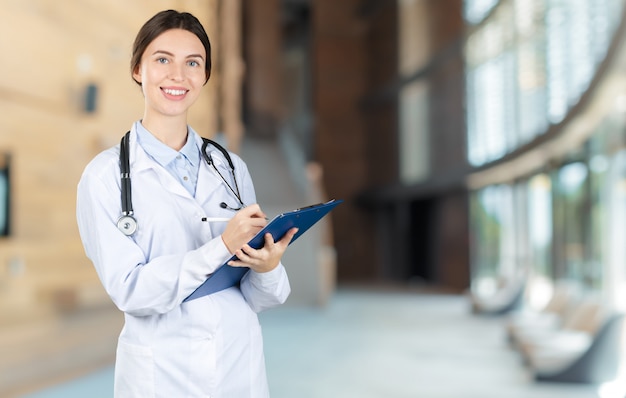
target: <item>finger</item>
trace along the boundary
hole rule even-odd
[[[240,261],[232,260],[227,263],[229,266],[236,267],[250,267],[250,264]]]
[[[271,249],[275,244],[275,242],[271,233],[266,233],[264,237],[265,237],[265,247],[269,249]]]
[[[265,258],[264,253],[265,248],[257,250],[246,244],[240,250],[243,256],[238,258],[244,262],[261,261]]]
[[[255,250],[250,247],[250,246],[246,244],[241,249],[237,251],[236,256],[241,260],[245,262],[251,259],[251,252]]]
[[[232,260],[227,263],[228,265],[236,267],[249,267],[252,260],[242,249],[235,251],[235,255],[236,259]]]
[[[288,245],[291,241],[295,235],[298,231],[298,228],[291,228],[283,237],[279,242],[282,245]]]
[[[256,218],[265,219],[266,217],[265,213],[263,212],[258,204],[253,204],[245,207],[241,210],[239,212],[242,216],[250,218]]]

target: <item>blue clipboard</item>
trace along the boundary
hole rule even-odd
[[[264,245],[266,233],[271,233],[275,241],[280,240],[292,227],[297,227],[298,231],[290,242],[292,243],[327,214],[335,207],[344,200],[333,200],[327,202],[313,205],[280,214],[273,219],[258,233],[247,243],[254,249],[259,249]],[[193,300],[231,287],[239,284],[244,275],[250,270],[246,267],[232,267],[227,264],[229,261],[237,259],[236,256],[232,256],[192,293],[183,302]]]

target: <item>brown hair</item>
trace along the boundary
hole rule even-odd
[[[131,76],[139,66],[144,52],[150,43],[157,37],[164,32],[171,29],[181,29],[189,31],[198,37],[205,49],[206,54],[205,71],[206,77],[205,84],[209,79],[211,72],[211,45],[207,34],[202,25],[196,17],[187,12],[180,12],[173,10],[166,10],[158,13],[148,20],[139,31],[135,39],[132,50],[132,55],[130,64],[131,68]],[[137,84],[142,85],[137,80],[133,79]]]

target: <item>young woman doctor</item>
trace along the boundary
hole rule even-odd
[[[118,341],[115,372],[115,397],[208,397],[219,398],[268,397],[261,332],[256,312],[284,303],[290,292],[288,278],[280,260],[296,230],[292,230],[277,243],[268,235],[263,249],[255,250],[245,244],[266,224],[265,215],[257,204],[253,185],[245,164],[237,155],[230,154],[234,168],[232,175],[225,155],[211,145],[206,148],[211,165],[201,153],[203,140],[187,123],[187,112],[210,77],[211,65],[209,40],[200,22],[191,14],[168,10],[157,14],[144,24],[135,40],[131,62],[132,77],[141,87],[145,100],[145,111],[142,119],[134,123],[129,134],[127,147],[132,181],[132,205],[137,228],[127,232],[117,226],[121,215],[120,145],[103,151],[88,164],[77,187],[77,217],[80,234],[87,255],[93,263],[105,289],[125,317],[125,324]],[[240,285],[190,301],[182,301],[234,253],[239,260],[230,265],[250,267]],[[230,221],[216,221],[217,217],[230,217]]]

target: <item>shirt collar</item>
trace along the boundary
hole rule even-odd
[[[144,127],[140,121],[136,121],[135,126],[138,138],[138,142],[147,154],[160,164],[165,167],[176,159],[179,154],[182,154],[192,166],[196,167],[199,163],[200,159],[199,150],[197,146],[195,137],[196,133],[189,127],[188,130],[187,140],[182,149],[178,152],[160,141]]]

